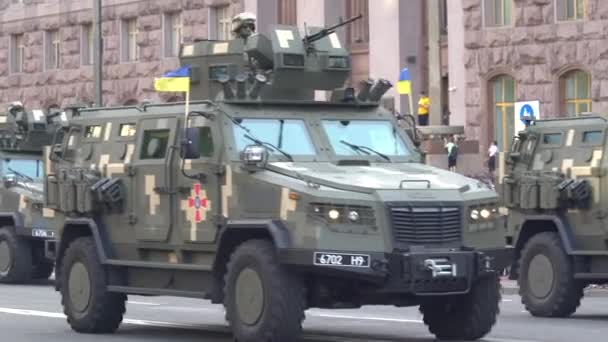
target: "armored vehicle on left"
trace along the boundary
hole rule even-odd
[[[45,256],[45,245],[53,239],[54,231],[50,229],[49,220],[53,220],[54,212],[43,208],[43,177],[45,173],[43,158],[43,146],[49,145],[61,121],[67,121],[66,114],[60,111],[49,115],[41,110],[28,111],[19,103],[15,102],[9,108],[8,114],[0,115],[0,283],[21,283],[36,279],[46,279],[53,273],[53,262]]]

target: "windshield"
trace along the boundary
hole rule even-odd
[[[358,149],[352,147],[352,145],[363,146],[374,150],[382,154],[390,156],[409,156],[410,152],[401,138],[397,133],[396,129],[390,121],[384,120],[323,120],[323,127],[335,154],[340,155],[367,155]]]
[[[35,179],[40,179],[44,176],[43,172],[43,168],[42,161],[34,159],[5,159],[2,164],[2,175],[14,174],[19,173],[25,176]]]
[[[261,141],[272,144],[290,155],[315,155],[316,153],[306,126],[302,120],[264,119],[235,119],[242,126],[249,130],[249,133],[243,128],[236,124],[233,125],[233,129],[237,148],[239,151],[243,150],[246,146],[252,144],[252,141],[245,136],[249,135]]]

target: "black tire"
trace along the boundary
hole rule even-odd
[[[225,277],[224,297],[224,304],[226,311],[226,317],[231,326],[235,339],[240,342],[262,341],[267,342],[283,342],[296,341],[301,333],[305,307],[305,291],[301,280],[285,270],[278,262],[273,244],[265,240],[250,240],[237,247],[231,256]],[[256,288],[262,291],[254,292],[264,295],[247,298],[262,298],[259,302],[259,308],[253,309],[253,317],[258,312],[255,321],[247,322],[241,314],[245,308],[237,304],[237,287],[242,286],[237,280],[246,273],[250,275],[255,274],[256,286],[249,286],[249,282],[247,288]],[[255,305],[249,303],[249,307]]]
[[[501,299],[501,287],[498,275],[490,275],[480,279],[474,283],[469,294],[446,297],[428,298],[420,307],[424,322],[428,327],[430,332],[440,340],[477,340],[487,335],[495,324],[500,311],[499,307]]]
[[[82,333],[112,333],[116,331],[121,323],[126,310],[125,306],[126,294],[107,292],[107,277],[105,267],[101,265],[93,239],[89,237],[82,237],[70,242],[61,261],[61,271],[58,276],[64,312],[72,329]],[[85,295],[70,289],[71,284],[84,286],[80,289]]]
[[[54,270],[54,265],[52,262],[48,261],[41,261],[36,265],[34,266],[32,278],[35,279],[41,280],[48,279],[52,274]]]
[[[521,299],[527,311],[537,317],[568,317],[576,311],[584,294],[584,284],[574,279],[573,261],[564,251],[559,235],[554,232],[544,232],[535,235],[528,240],[523,249],[519,261],[519,273],[518,282]],[[539,278],[535,269],[539,266],[531,266],[533,260],[548,260],[551,268],[551,275],[540,281],[550,283],[547,290],[541,289],[535,284],[535,280],[530,278]]]
[[[25,239],[17,235],[14,228],[9,226],[0,227],[0,248],[3,251],[0,256],[4,260],[0,260],[0,265],[5,265],[0,267],[0,283],[23,283],[31,280],[32,274],[32,253],[31,244]],[[1,255],[5,255],[3,258]]]

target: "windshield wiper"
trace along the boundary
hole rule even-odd
[[[22,178],[24,178],[29,181],[34,181],[34,179],[29,176],[26,175],[20,172],[15,170],[10,167],[8,167],[8,170],[13,173]]]
[[[373,149],[369,147],[363,145],[359,145],[353,144],[343,140],[340,140],[340,144],[341,143],[349,147],[354,150],[363,152],[369,155],[370,153],[366,151],[368,151],[372,152],[377,155],[381,157],[389,162],[391,162],[391,160],[388,156]]]
[[[267,146],[271,148],[271,150],[275,150],[279,152],[285,156],[288,160],[292,162],[294,161],[292,156],[288,153],[284,151],[272,144],[258,139],[253,137],[248,134],[245,134],[244,137],[259,145]]]

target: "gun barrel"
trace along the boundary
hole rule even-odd
[[[308,35],[303,38],[304,43],[307,44],[314,42],[323,38],[329,35],[339,28],[355,21],[362,18],[364,16],[360,13],[358,16],[350,18],[347,20],[334,25],[327,28],[325,28],[318,32],[312,35]]]

